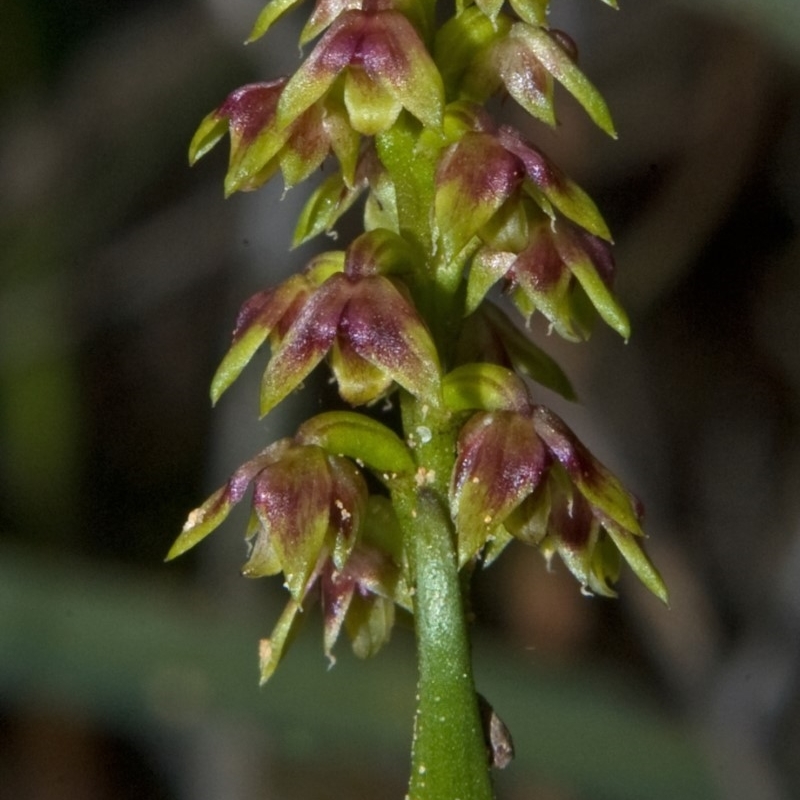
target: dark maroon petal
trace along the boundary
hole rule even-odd
[[[521,184],[524,177],[522,162],[512,154],[490,133],[467,132],[458,142],[447,149],[440,160],[436,175],[435,218],[444,244],[446,257],[452,257],[488,222]]]
[[[253,326],[257,325],[271,332],[276,329],[280,337],[288,325],[313,289],[308,280],[302,275],[294,275],[278,286],[259,292],[247,300],[239,310],[233,332],[233,343],[237,341]]]
[[[365,13],[359,10],[353,9],[342,12],[319,42],[306,62],[312,75],[323,73],[330,74],[337,74],[349,64],[358,62],[361,58],[360,54],[366,29],[368,24]]]
[[[577,63],[579,54],[577,45],[573,38],[568,35],[567,33],[560,29],[550,28],[548,32],[551,38],[555,40],[566,53],[573,62]]]
[[[349,291],[347,280],[342,274],[334,274],[305,303],[273,354],[262,379],[261,396],[261,414],[265,414],[299,385],[324,357],[333,343]]]
[[[502,126],[498,133],[498,139],[509,153],[513,153],[524,165],[528,177],[542,190],[549,189],[555,187],[564,188],[565,184],[564,177],[560,170],[539,150],[522,139],[518,132],[507,126]]]
[[[389,279],[383,276],[371,276],[353,281],[349,299],[343,311],[339,328],[340,338],[346,339],[353,352],[383,371],[385,375],[416,395],[434,403],[438,401],[439,373],[438,355],[429,333],[415,310]]]
[[[637,535],[642,534],[637,506],[631,494],[626,490],[617,477],[594,457],[565,423],[553,412],[542,406],[536,406],[533,415],[534,427],[549,451],[561,464],[578,490],[586,499],[592,508],[594,516],[602,521],[609,519],[627,531]]]
[[[571,550],[576,551],[586,547],[589,542],[595,522],[591,508],[588,503],[579,493],[575,492],[569,498],[559,497],[562,502],[554,503],[551,507],[549,522],[549,528],[563,546]]]
[[[323,641],[325,654],[331,663],[336,662],[332,652],[338,638],[356,588],[356,580],[352,577],[334,569],[332,562],[328,562],[321,576],[321,595],[323,614]]]
[[[457,458],[451,488],[451,506],[459,538],[459,561],[463,563],[473,557],[508,515],[529,495],[537,488],[548,465],[548,456],[543,444],[535,432],[528,416],[512,412],[483,412],[474,415],[459,434]]]
[[[349,459],[336,456],[329,456],[328,461],[331,479],[331,488],[329,518],[329,528],[334,538],[333,560],[337,568],[345,567],[361,530],[367,506],[368,492],[366,483],[360,471]]]
[[[601,278],[609,289],[613,287],[616,268],[613,250],[610,243],[588,232],[582,228],[577,227],[569,230],[569,236],[576,240],[578,245],[588,255]]]
[[[513,262],[510,272],[511,284],[512,288],[518,284],[530,291],[540,293],[545,293],[554,289],[563,282],[566,273],[569,278],[569,273],[547,230],[548,223],[544,222],[539,228],[541,235],[532,234],[529,245],[518,256]]]
[[[254,508],[281,562],[287,587],[295,599],[301,600],[322,552],[328,530],[332,481],[324,450],[315,446],[306,446],[290,449],[280,459],[262,470],[254,482]]]
[[[217,110],[216,115],[220,118],[228,118],[232,137],[244,145],[250,144],[264,128],[270,125],[275,116],[278,100],[287,79],[281,79],[266,83],[255,83],[244,86],[231,93]]]
[[[437,187],[452,182],[456,183],[474,204],[496,203],[499,198],[504,199],[509,196],[522,180],[524,173],[520,161],[491,134],[478,132],[468,132],[455,144],[450,147],[440,161],[436,176]]]

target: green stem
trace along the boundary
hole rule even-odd
[[[425,489],[418,492],[409,545],[416,575],[415,614],[419,675],[409,795],[409,800],[492,800],[493,794],[489,777],[487,752],[478,710],[451,523],[445,509],[432,491]]]

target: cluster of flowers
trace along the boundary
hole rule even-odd
[[[261,414],[266,414],[326,358],[343,399],[353,406],[368,405],[399,390],[425,414],[455,429],[448,495],[460,566],[481,558],[488,564],[513,537],[536,546],[549,558],[556,552],[588,592],[610,595],[623,558],[654,593],[666,600],[664,584],[639,545],[641,511],[636,501],[554,413],[534,403],[520,374],[569,396],[570,385],[560,370],[486,294],[498,282],[526,322],[538,311],[559,335],[572,340],[585,338],[597,316],[627,339],[629,323],[612,290],[613,268],[609,231],[591,199],[516,129],[495,123],[483,107],[491,96],[507,93],[536,119],[554,124],[554,81],[566,88],[601,128],[613,136],[612,122],[601,96],[579,70],[572,41],[546,25],[547,0],[512,0],[508,11],[496,0],[460,1],[452,19],[434,30],[432,4],[416,0],[318,0],[300,42],[318,40],[293,77],[238,88],[202,122],[190,146],[193,163],[228,133],[231,145],[225,192],[256,189],[280,171],[288,188],[311,176],[331,154],[339,166],[310,196],[296,230],[296,244],[331,228],[363,196],[364,232],[345,249],[316,255],[303,272],[250,298],[238,316],[231,346],[212,382],[215,403],[265,342],[271,351],[261,384]],[[291,599],[271,638],[262,644],[262,680],[270,677],[299,618],[297,613],[311,597],[322,597],[327,656],[344,626],[358,654],[372,654],[388,639],[396,605],[413,611],[412,580],[392,500],[433,479],[418,458],[419,446],[432,432],[424,425],[400,435],[365,413],[328,412],[307,421],[293,438],[276,442],[240,468],[225,485],[191,515],[168,557],[181,555],[218,526],[252,483],[251,552],[243,573],[253,576],[283,574]],[[251,40],[261,36],[299,0],[271,0],[256,23]]]

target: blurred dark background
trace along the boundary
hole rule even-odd
[[[257,640],[270,632],[282,603],[281,587],[238,577],[244,554],[241,515],[190,556],[165,566],[162,559],[187,514],[243,460],[285,432],[317,401],[312,391],[293,399],[265,422],[256,422],[256,367],[210,412],[207,388],[242,300],[308,259],[308,248],[287,255],[293,222],[308,189],[300,186],[282,199],[280,181],[259,193],[222,199],[223,147],[190,171],[186,146],[200,119],[237,85],[290,71],[297,56],[295,15],[257,45],[240,46],[262,4],[253,0],[146,2],[3,0],[0,18],[0,796],[22,800],[228,800],[403,796],[414,688],[411,634],[399,629],[390,647],[368,664],[356,662],[341,643],[337,668],[327,671],[314,618],[270,685],[257,689]],[[549,574],[537,554],[515,547],[477,581],[475,651],[479,686],[514,732],[519,759],[497,779],[500,800],[782,799],[800,796],[800,459],[797,445],[800,408],[800,6],[793,0],[627,0],[619,13],[589,0],[554,0],[554,20],[579,42],[582,65],[612,105],[620,139],[606,142],[564,93],[556,133],[530,124],[526,133],[594,195],[616,235],[620,293],[632,316],[634,335],[628,346],[601,329],[581,348],[547,339],[576,384],[583,404],[558,410],[646,502],[650,550],[672,590],[670,611],[625,579],[618,602],[584,598],[559,565]]]

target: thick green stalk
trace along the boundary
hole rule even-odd
[[[414,449],[420,468],[414,488],[395,494],[395,505],[403,527],[407,553],[414,578],[414,606],[419,676],[408,800],[493,800],[487,751],[477,704],[453,528],[446,504],[446,476],[451,473],[454,448],[454,433],[447,417],[420,407],[406,394],[403,405],[404,428],[411,438],[422,428],[430,431],[430,438],[416,441]]]
[[[493,795],[488,770],[488,757],[478,710],[451,523],[445,509],[432,491],[424,489],[417,493],[416,516],[406,521],[411,525],[408,539],[416,577],[415,616],[419,676],[412,756],[412,769],[408,796],[409,800],[492,800]]]

